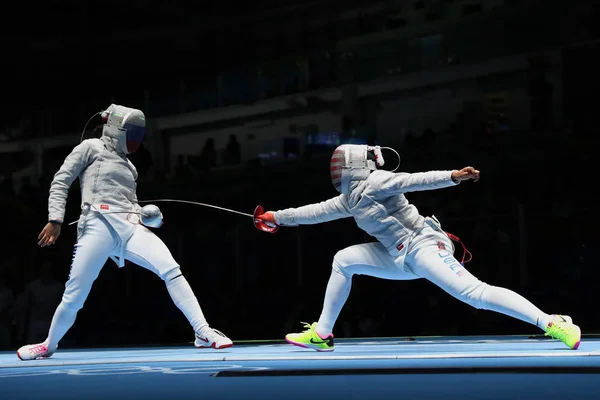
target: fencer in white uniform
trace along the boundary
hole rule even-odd
[[[580,330],[568,316],[550,315],[543,312],[525,298],[510,290],[489,285],[477,279],[454,256],[454,245],[435,217],[423,217],[415,206],[406,199],[405,193],[446,188],[456,186],[462,181],[479,179],[480,172],[471,167],[450,171],[433,171],[418,173],[395,173],[379,169],[384,163],[380,146],[342,145],[333,152],[330,169],[333,185],[341,194],[324,202],[272,212],[267,212],[257,218],[272,225],[291,226],[321,223],[351,216],[360,228],[379,241],[372,243],[355,245],[339,251],[333,258],[333,269],[327,287],[322,312],[317,323],[307,324],[305,332],[286,335],[286,340],[292,344],[322,351],[333,351],[333,327],[349,295],[353,275],[363,275],[392,280],[409,280],[425,278],[456,298],[479,309],[492,310],[538,326],[552,336],[560,339],[573,349],[578,347],[581,335]]]
[[[82,212],[77,226],[78,232],[69,276],[62,299],[53,316],[47,339],[42,343],[23,346],[17,352],[19,359],[26,360],[50,357],[56,350],[60,341],[74,323],[78,311],[82,308],[96,278],[108,259],[113,259],[120,268],[128,260],[155,273],[163,280],[172,299],[191,324],[196,336],[195,343],[196,347],[226,348],[232,346],[232,341],[220,332],[210,327],[190,286],[168,248],[161,239],[145,226],[157,228],[162,224],[162,215],[155,205],[139,206],[136,194],[136,181],[138,177],[136,169],[126,156],[137,150],[145,135],[145,118],[142,111],[113,104],[101,114],[104,121],[102,137],[84,140],[72,150],[55,176],[49,190],[49,221],[39,236],[39,246],[52,245],[61,233],[69,187],[79,177],[82,200]]]

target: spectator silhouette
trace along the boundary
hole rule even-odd
[[[239,141],[238,143],[237,138],[233,133],[229,137],[229,141],[226,147],[224,154],[224,163],[229,165],[241,163],[241,151]]]
[[[184,156],[180,154],[177,158],[177,163],[175,167],[175,177],[182,180],[185,179],[190,178],[192,174],[191,170],[187,164],[184,159]]]
[[[207,171],[216,166],[217,156],[214,140],[213,138],[208,138],[201,153],[200,158],[200,166],[203,171]]]

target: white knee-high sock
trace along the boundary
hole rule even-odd
[[[179,275],[165,282],[170,295],[173,300],[175,305],[181,310],[192,326],[195,332],[199,332],[204,327],[208,325],[197,299],[192,290],[189,284],[183,275]]]
[[[498,312],[537,326],[544,331],[553,317],[543,312],[528,300],[522,296],[508,289],[487,285],[481,296],[482,308]]]
[[[57,308],[54,314],[49,331],[48,337],[45,343],[49,350],[52,351],[56,349],[60,340],[63,338],[67,331],[71,328],[75,321],[78,310],[69,307],[62,301]]]
[[[318,321],[316,331],[320,336],[325,337],[331,334],[335,323],[350,293],[352,281],[352,277],[348,277],[340,273],[333,269],[327,286],[322,313]]]

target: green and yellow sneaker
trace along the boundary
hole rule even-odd
[[[572,323],[572,318],[568,316],[555,315],[551,322],[547,325],[545,336],[549,336],[553,338],[561,340],[564,343],[570,348],[575,350],[579,347],[581,339],[581,331],[579,327]]]
[[[327,337],[323,338],[315,331],[317,324],[316,322],[311,325],[302,321],[306,330],[301,333],[292,333],[286,335],[285,340],[289,343],[300,347],[313,349],[320,352],[330,351],[334,351],[334,338],[333,334],[329,334]]]

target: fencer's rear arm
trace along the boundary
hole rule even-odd
[[[62,223],[64,219],[65,210],[68,193],[70,187],[74,181],[84,169],[88,166],[90,158],[90,147],[86,140],[73,149],[71,153],[67,156],[59,170],[54,176],[53,180],[50,186],[48,206],[48,220]]]
[[[369,178],[369,183],[371,187],[379,192],[383,192],[391,195],[410,192],[432,190],[456,186],[459,182],[452,181],[452,171],[434,171],[415,173],[393,173],[386,171],[374,171]]]
[[[348,204],[346,195],[343,194],[322,202],[303,206],[296,208],[289,208],[275,212],[275,220],[277,224],[284,226],[292,226],[312,224],[316,224],[352,216]]]

